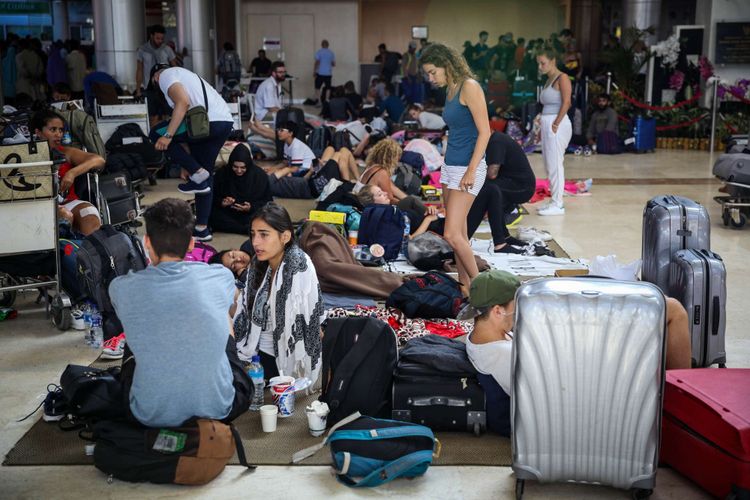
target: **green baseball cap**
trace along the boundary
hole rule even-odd
[[[505,304],[514,298],[516,290],[521,284],[517,277],[508,272],[500,270],[489,270],[481,273],[475,277],[471,284],[469,301],[471,306],[480,311],[485,310],[491,306]]]

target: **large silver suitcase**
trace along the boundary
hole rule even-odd
[[[694,201],[680,196],[668,195],[661,195],[651,199],[645,206],[643,215],[642,260],[642,279],[656,285],[666,293],[669,285],[669,268],[672,256],[676,251],[688,248],[705,249],[710,250],[710,221],[706,208]]]
[[[513,381],[511,399],[512,446],[517,498],[522,497],[524,480],[578,482],[604,484],[634,491],[640,497],[648,495],[654,486],[658,462],[665,363],[666,309],[664,294],[651,283],[626,282],[597,278],[548,278],[535,280],[521,286],[516,295],[516,319],[512,358]]]
[[[718,362],[720,367],[725,367],[726,357],[725,339],[726,301],[726,269],[720,256],[708,250],[685,249],[675,253],[670,267],[670,280],[669,295],[680,301],[687,310],[691,337],[692,355],[692,363],[694,367],[707,367]]]

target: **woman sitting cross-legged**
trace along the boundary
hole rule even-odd
[[[322,350],[321,326],[324,311],[320,288],[315,269],[311,259],[297,244],[294,237],[294,229],[288,211],[275,203],[268,203],[256,213],[251,223],[250,235],[255,255],[247,273],[246,284],[240,296],[234,317],[234,327],[239,357],[244,360],[250,360],[253,355],[259,355],[267,379],[282,373],[287,376],[306,377],[316,383],[320,374]]]
[[[250,150],[244,144],[239,144],[232,150],[226,166],[217,171],[214,177],[214,188],[213,207],[209,221],[213,231],[241,234],[247,234],[249,230],[249,225],[254,213],[273,199],[270,188],[267,174],[254,163]]]

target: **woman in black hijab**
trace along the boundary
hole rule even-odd
[[[254,163],[249,148],[242,144],[238,144],[230,155],[227,165],[219,170],[215,175],[214,184],[214,206],[211,213],[210,224],[214,231],[242,234],[247,235],[249,231],[249,224],[253,214],[267,203],[272,200],[267,174]]]

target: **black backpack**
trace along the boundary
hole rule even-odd
[[[78,279],[84,293],[95,302],[102,316],[105,338],[118,335],[123,331],[121,323],[117,317],[109,297],[108,289],[111,282],[115,277],[125,274],[131,270],[136,271],[144,269],[147,264],[144,250],[138,238],[119,231],[110,225],[103,225],[100,229],[89,235],[84,239],[78,250],[77,257]]]
[[[164,156],[163,152],[157,151],[154,146],[137,123],[126,123],[118,127],[104,145],[109,155],[120,153],[129,153],[139,155],[144,165],[161,165],[164,161]]]
[[[405,193],[409,195],[420,196],[421,194],[421,190],[422,180],[420,176],[415,173],[414,169],[410,165],[399,162],[396,168],[394,184]]]
[[[248,464],[241,438],[234,426],[215,420],[194,418],[177,427],[167,428],[149,428],[129,420],[102,420],[93,425],[93,435],[96,445],[94,451],[94,466],[104,473],[124,481],[164,484],[170,483],[192,485],[206,484],[220,474],[236,452],[240,463],[250,469],[256,468]]]
[[[138,181],[148,177],[148,171],[141,155],[137,153],[122,151],[109,154],[106,160],[105,169],[105,174],[114,174],[123,172],[127,172],[132,181]]]
[[[465,302],[458,282],[446,274],[441,272],[432,271],[406,282],[391,293],[386,302],[386,307],[394,307],[402,311],[407,318],[423,318],[427,319],[446,318],[455,318]]]
[[[331,127],[323,125],[313,129],[308,138],[308,145],[318,159],[321,157],[324,151],[332,142],[332,136]]]
[[[322,370],[323,390],[319,399],[328,404],[330,411],[326,425],[331,426],[355,412],[370,416],[389,416],[392,387],[392,376],[398,360],[397,338],[391,327],[383,321],[370,317],[359,318],[337,318],[328,320],[324,326],[325,334],[323,339]]]

